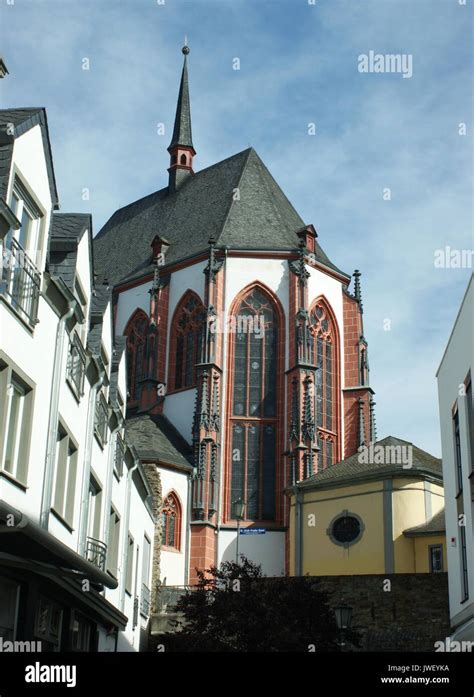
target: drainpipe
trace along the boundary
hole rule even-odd
[[[104,510],[105,511],[102,537],[102,541],[106,544],[108,544],[110,524],[110,516],[108,512],[111,506],[112,494],[113,478],[117,433],[123,425],[123,417],[121,413],[117,426],[113,430],[111,434],[108,458],[108,462],[105,497]]]
[[[125,521],[123,531],[122,554],[120,581],[120,608],[122,612],[124,611],[125,601],[125,585],[128,545],[128,535],[130,519],[131,492],[133,473],[138,467],[139,463],[139,459],[135,456],[134,460],[134,464],[130,469],[127,474],[125,509]],[[137,577],[134,581],[137,582]]]
[[[302,508],[303,502],[302,493],[298,487],[294,485],[293,489],[295,496],[295,576],[302,576],[303,570],[302,556],[303,550],[303,517]]]
[[[94,428],[95,408],[97,394],[103,383],[106,371],[99,369],[99,376],[96,382],[93,384],[89,393],[88,408],[86,428],[86,435],[85,450],[83,472],[80,522],[79,527],[79,554],[85,556],[86,546],[87,528],[89,509],[89,498],[90,476],[92,452]]]
[[[66,323],[73,315],[76,305],[76,300],[72,300],[68,302],[66,313],[60,317],[57,328],[54,357],[50,407],[49,411],[48,430],[42,498],[40,518],[40,524],[43,528],[48,529],[50,512],[53,492],[53,482],[58,423],[60,389],[62,380],[62,369],[64,342],[66,331]]]

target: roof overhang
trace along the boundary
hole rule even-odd
[[[93,584],[115,589],[118,585],[117,581],[63,543],[20,511],[14,508],[4,501],[0,499],[0,553],[13,556],[28,565],[39,565],[38,570],[42,569],[49,575],[72,577],[78,580],[87,579]]]

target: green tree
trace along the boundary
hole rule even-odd
[[[168,650],[217,652],[336,651],[340,650],[340,638],[333,611],[329,606],[327,596],[317,588],[317,580],[305,577],[289,577],[267,578],[263,576],[260,566],[250,561],[242,555],[240,563],[226,561],[218,568],[214,566],[198,573],[199,581],[196,589],[181,598],[175,608],[182,614],[185,622],[183,629],[175,634],[168,633],[160,640]],[[347,640],[357,646],[357,636],[353,632],[345,636]]]

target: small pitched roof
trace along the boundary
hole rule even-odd
[[[14,140],[38,124],[41,128],[42,137],[46,158],[46,164],[51,196],[54,210],[59,208],[59,202],[54,171],[53,161],[47,121],[46,110],[41,107],[32,107],[28,108],[0,109],[0,197],[6,197],[11,166]],[[13,133],[9,133],[9,124],[13,125]]]
[[[76,270],[78,246],[87,229],[92,240],[92,217],[88,214],[69,214],[55,213],[52,217],[49,241],[48,260],[48,269],[51,274],[62,278],[69,290],[74,291],[74,282]]]
[[[95,259],[99,276],[108,278],[114,286],[120,281],[138,278],[152,271],[151,242],[157,233],[171,242],[166,255],[166,265],[209,250],[208,240],[212,234],[217,246],[228,246],[235,249],[280,250],[297,250],[299,239],[297,233],[305,224],[253,148],[249,148],[187,178],[176,192],[169,193],[167,187],[116,211],[94,239]],[[316,241],[316,259],[326,266],[347,277],[349,282],[350,276],[334,266]],[[240,199],[235,198],[235,189],[239,189]]]
[[[164,415],[144,413],[129,417],[126,421],[126,434],[129,441],[135,448],[141,460],[154,460],[171,465],[188,472],[192,471],[192,449],[173,425]]]
[[[421,525],[415,526],[404,531],[405,536],[411,537],[435,534],[442,534],[446,532],[445,517],[445,509],[443,508],[428,521]]]
[[[367,449],[367,462],[361,458],[358,452],[339,462],[298,483],[298,488],[328,488],[332,486],[341,486],[351,483],[355,483],[368,480],[377,480],[394,476],[403,476],[428,478],[442,481],[442,461],[409,442],[392,436],[389,436],[373,444],[373,450]],[[403,453],[407,451],[399,450],[399,447],[411,447],[412,463],[410,468],[403,468],[403,463],[398,461],[381,464],[377,453]],[[396,447],[398,450],[389,450]],[[378,446],[383,447],[382,451]]]
[[[96,286],[93,292],[90,311],[90,327],[87,339],[87,346],[94,356],[100,355],[102,337],[103,317],[110,301],[112,297],[112,293],[109,286]]]
[[[115,340],[112,357],[111,371],[110,375],[109,396],[111,402],[116,402],[118,395],[118,387],[119,367],[126,347],[127,337],[120,335],[115,336]]]

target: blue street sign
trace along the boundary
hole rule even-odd
[[[267,530],[264,528],[240,528],[240,535],[256,535],[265,534]]]

